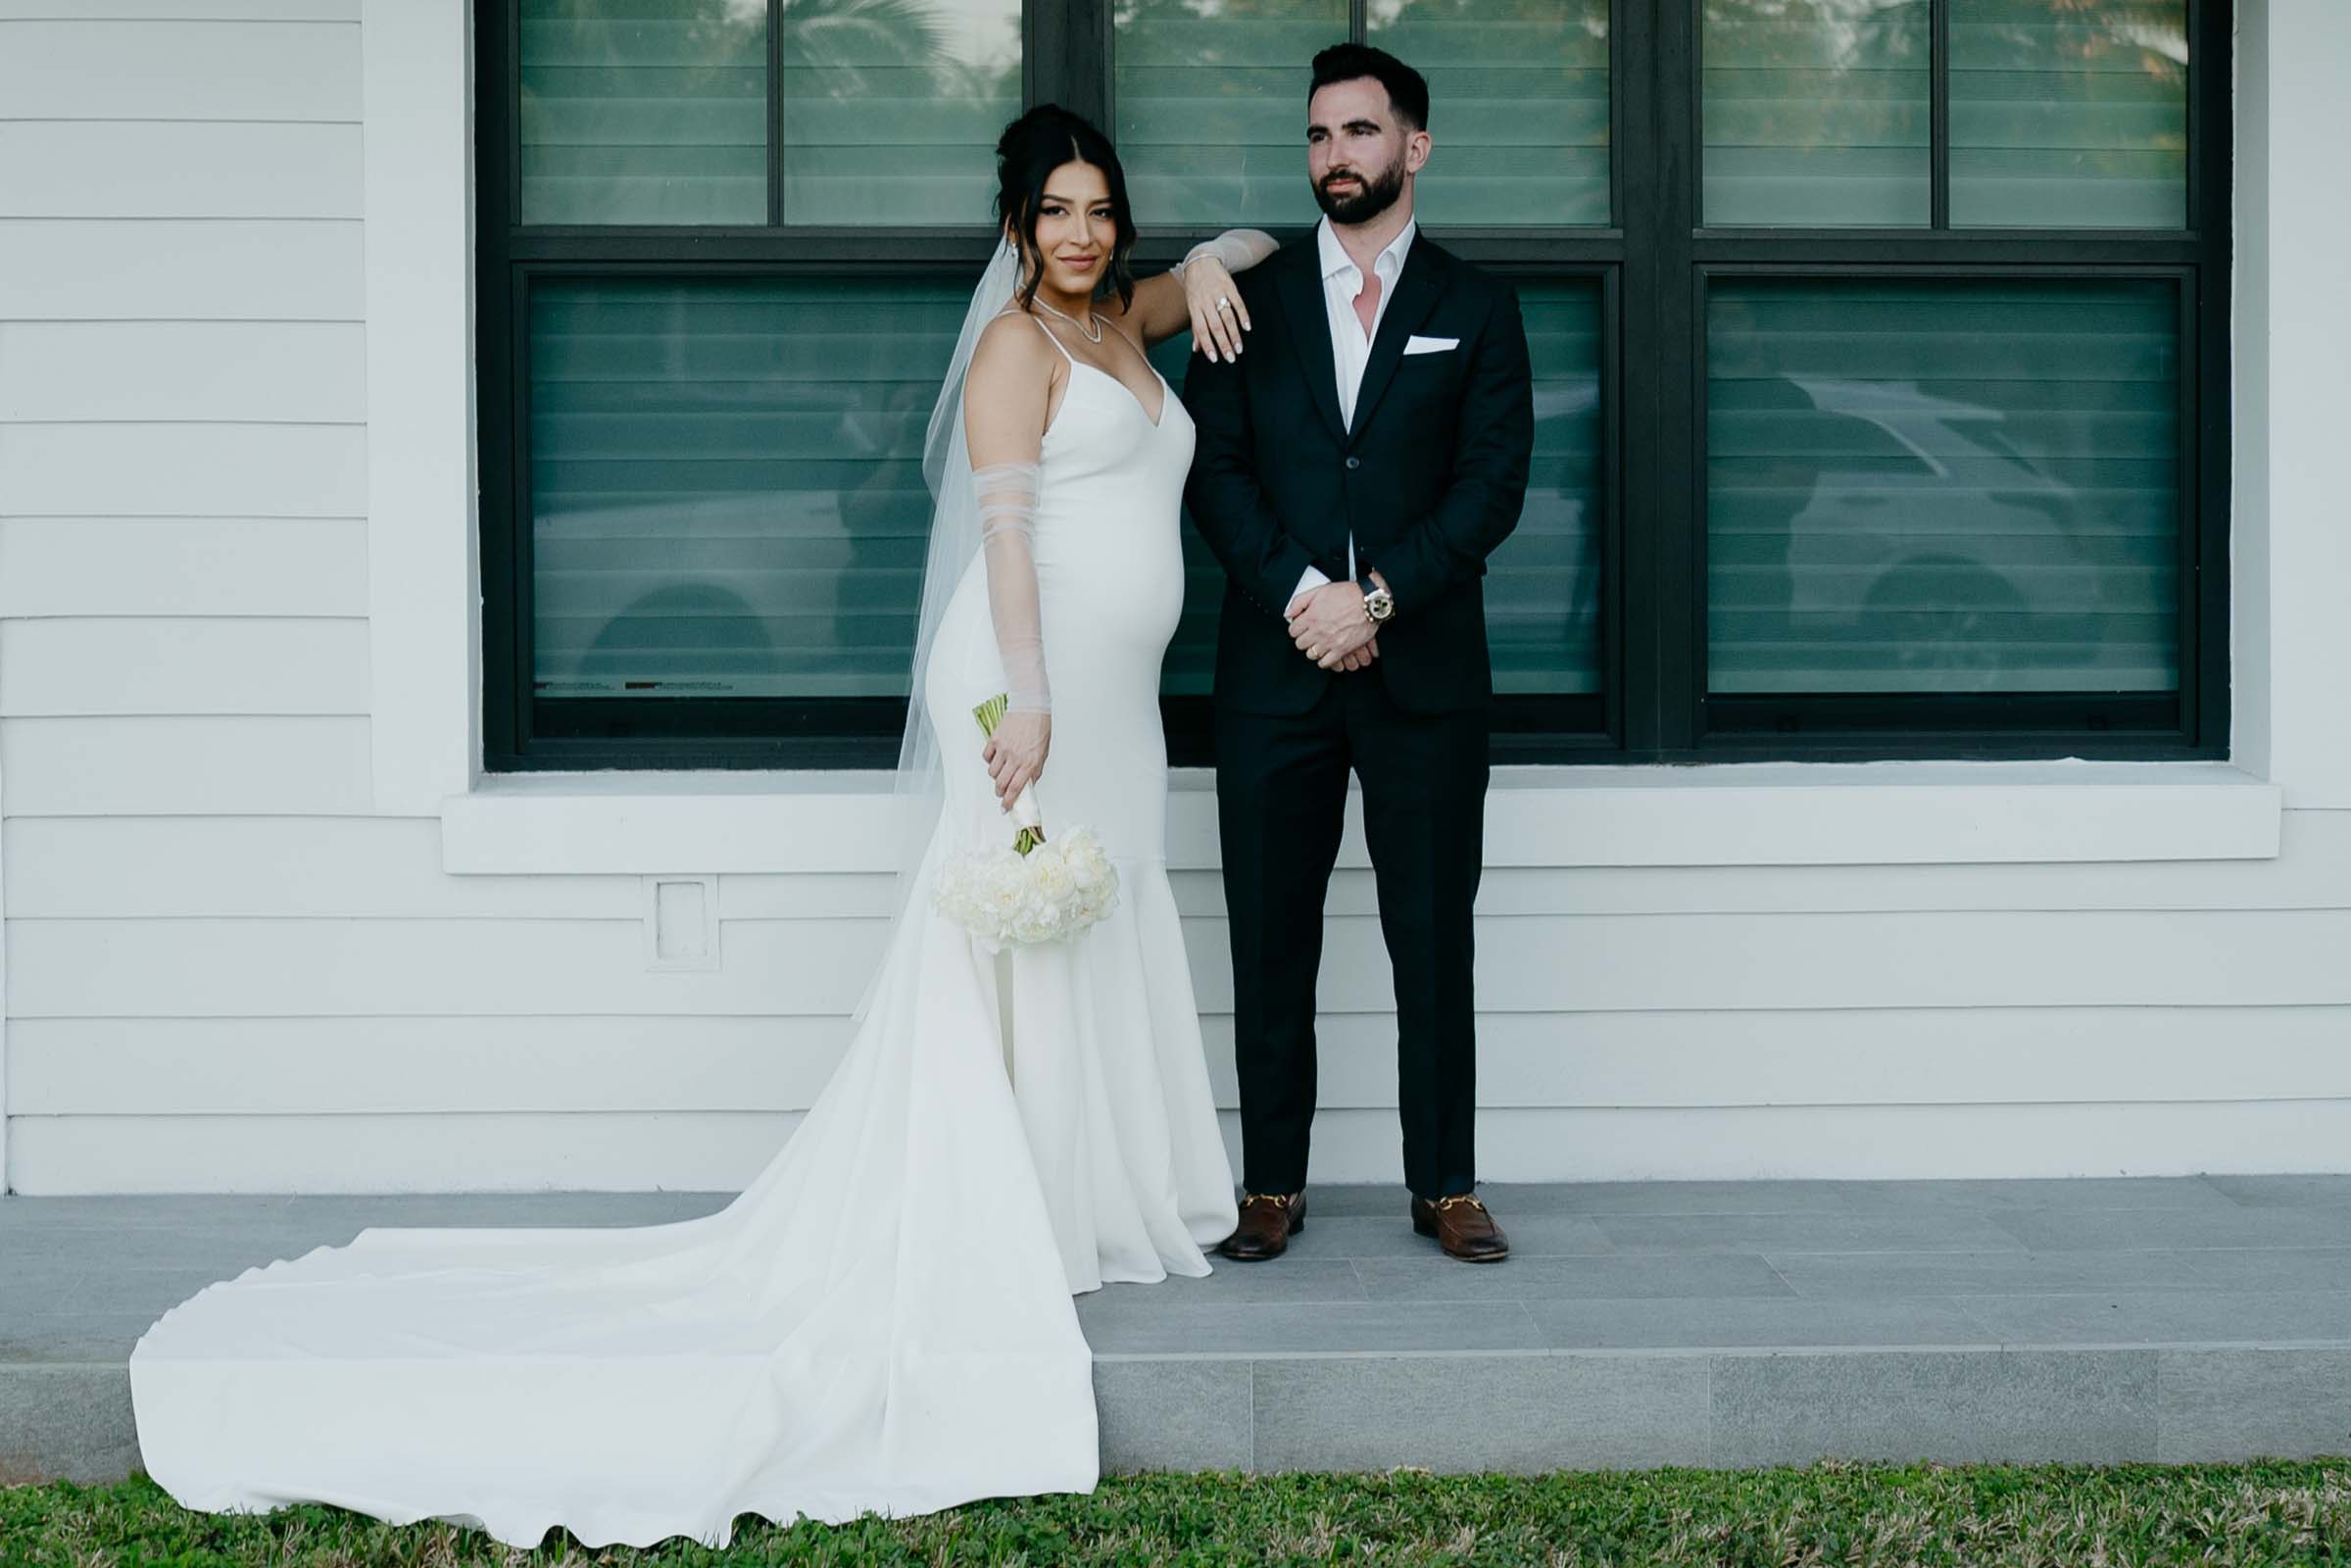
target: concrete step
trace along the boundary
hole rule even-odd
[[[1400,1192],[1320,1188],[1288,1257],[1151,1286],[1113,1286],[1082,1298],[1109,1469],[1529,1469],[1803,1463],[1826,1456],[1942,1461],[2171,1462],[2351,1454],[2351,1175],[2050,1182],[1628,1183],[1485,1189],[1515,1249],[1502,1265],[1456,1264],[1409,1230]],[[710,1211],[728,1194],[554,1194],[285,1198],[0,1198],[0,1482],[117,1480],[138,1466],[125,1363],[131,1343],[164,1310],[213,1280],[379,1224],[645,1225]]]

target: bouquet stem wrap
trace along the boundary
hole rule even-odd
[[[1010,847],[965,849],[945,858],[932,892],[933,906],[965,928],[980,947],[989,951],[1073,939],[1116,906],[1119,876],[1101,842],[1089,826],[1067,827],[1047,844],[1031,787],[1015,798],[1011,813],[1020,826]],[[973,710],[983,733],[991,736],[1008,708],[1001,695]]]
[[[1022,857],[1028,855],[1045,839],[1040,808],[1036,804],[1034,786],[1024,788],[1011,804],[1010,814],[1018,828],[1013,847]],[[1008,710],[1008,696],[999,694],[973,709],[974,716],[984,736],[992,738],[996,729]]]

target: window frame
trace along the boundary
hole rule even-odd
[[[1930,0],[1930,227],[1706,226],[1702,210],[1702,0],[1639,0],[1659,23],[1656,121],[1681,125],[1688,159],[1670,167],[1655,257],[1656,353],[1637,357],[1660,375],[1656,460],[1659,700],[1629,748],[1642,759],[1674,761],[2089,757],[2103,760],[2216,759],[2228,756],[2229,296],[2231,182],[2231,20],[2227,0],[2186,0],[2184,229],[1949,227],[1949,0]],[[2180,633],[2178,694],[2036,694],[1716,695],[1706,691],[1705,315],[1708,278],[1741,274],[1919,278],[1980,276],[2178,277],[2180,290],[2178,624]]]
[[[1448,227],[1434,234],[1449,251],[1515,281],[1597,279],[1599,353],[1599,694],[1497,697],[1492,746],[1496,762],[1613,763],[1973,758],[2218,759],[2227,756],[2231,18],[2227,0],[2188,0],[2186,229],[1813,228],[1702,226],[1700,0],[1614,0],[1609,23],[1610,224],[1549,227]],[[1755,272],[1809,276],[2168,275],[2180,279],[2180,693],[2084,698],[2027,693],[1719,697],[1705,692],[1704,313],[1708,278]],[[783,277],[833,274],[849,265],[887,275],[977,271],[995,241],[968,226],[518,225],[519,0],[476,0],[476,366],[479,377],[484,760],[485,769],[887,767],[895,760],[904,704],[888,698],[561,699],[561,723],[543,722],[531,694],[527,334],[531,285],[542,276]],[[1112,127],[1113,0],[1025,0],[1021,24],[1023,107],[1054,100]],[[1948,223],[1948,0],[1932,0],[1932,220]],[[1162,698],[1172,763],[1209,761],[1208,698]],[[781,199],[779,3],[769,0],[769,215]],[[1135,259],[1146,271],[1175,261],[1196,231],[1142,224]],[[1351,0],[1349,36],[1364,37],[1368,0]],[[1308,239],[1310,228],[1275,229],[1285,245]]]

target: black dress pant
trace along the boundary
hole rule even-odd
[[[1481,874],[1489,727],[1485,710],[1417,715],[1395,707],[1377,665],[1334,675],[1317,706],[1299,715],[1253,715],[1218,706],[1215,718],[1218,811],[1234,976],[1236,1050],[1244,1139],[1244,1188],[1250,1192],[1291,1193],[1304,1187],[1316,1088],[1315,1013],[1325,897],[1341,837],[1349,770],[1359,779],[1383,933],[1393,968],[1397,1029],[1397,1087],[1406,1185],[1426,1200],[1469,1191],[1474,1184],[1475,1042],[1473,989],[1473,907]],[[1377,999],[1358,995],[1328,998],[1339,1010],[1360,1010]]]

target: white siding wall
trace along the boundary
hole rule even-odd
[[[825,1077],[884,931],[885,878],[718,873],[720,967],[650,971],[635,875],[445,875],[438,817],[376,814],[370,783],[360,24],[357,0],[109,0],[79,8],[0,0],[0,877],[5,878],[7,1178],[20,1191],[737,1187],[761,1165]],[[1480,922],[1484,1174],[1491,1178],[2087,1173],[2340,1167],[2351,1112],[2351,812],[2290,810],[2278,859],[2049,865],[1503,869],[1489,873]],[[1369,1179],[1397,1171],[1389,989],[1366,873],[1343,871],[1334,888],[1323,994],[1330,1004],[1316,1175]],[[1176,873],[1220,1094],[1233,1103],[1221,893],[1211,869]]]

